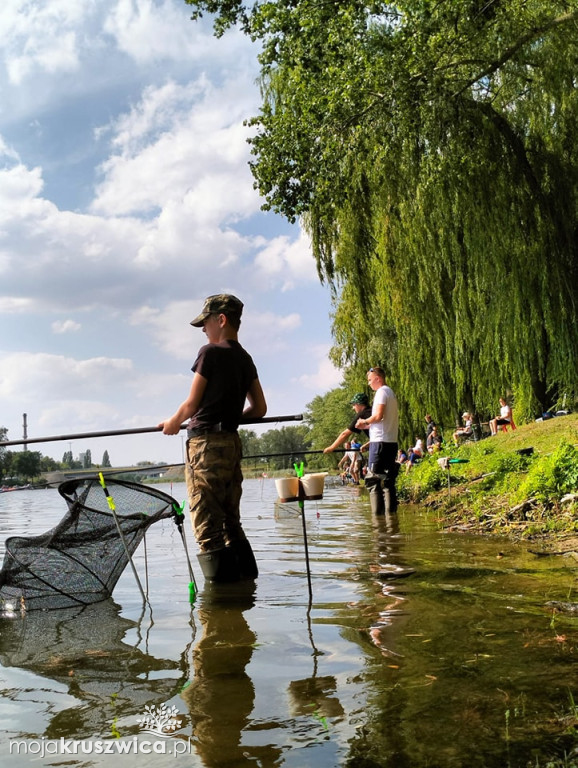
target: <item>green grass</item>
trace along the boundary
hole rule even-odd
[[[452,446],[436,456],[426,458],[406,475],[402,469],[398,483],[400,496],[411,502],[425,502],[440,509],[449,523],[480,527],[488,531],[515,532],[522,535],[573,533],[578,530],[578,504],[561,502],[565,495],[578,493],[578,413],[542,422],[523,425],[513,432],[504,433],[456,448]],[[451,496],[448,490],[448,473],[436,463],[439,456],[458,458],[467,462],[450,465]],[[520,455],[519,450],[533,448],[531,455]]]

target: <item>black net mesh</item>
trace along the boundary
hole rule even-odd
[[[58,490],[68,503],[68,512],[58,525],[44,534],[34,537],[10,537],[5,542],[6,551],[0,577],[0,600],[3,605],[12,604],[15,609],[31,610],[65,608],[95,603],[110,597],[116,583],[142,539],[148,527],[159,520],[174,516],[179,506],[172,497],[154,488],[120,480],[107,480],[108,495],[114,500],[116,519],[110,507],[105,492],[96,477],[67,481],[60,485]]]

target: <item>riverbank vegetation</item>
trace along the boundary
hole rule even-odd
[[[237,0],[188,0],[195,18],[210,13],[217,37],[236,27],[258,42],[263,104],[249,124],[253,128],[251,168],[266,207],[304,225],[310,235],[320,277],[334,292],[332,359],[349,373],[353,391],[361,391],[368,367],[382,365],[406,415],[414,414],[417,427],[426,411],[448,425],[464,410],[494,414],[499,396],[507,395],[520,423],[533,420],[552,407],[576,402],[578,346],[578,142],[578,104],[576,78],[578,6],[566,0],[437,3],[424,1],[311,3],[299,0],[246,4]]]
[[[441,453],[425,458],[406,474],[402,466],[398,484],[401,498],[411,502],[420,502],[435,510],[443,527],[478,532],[507,534],[525,538],[546,536],[578,538],[578,414],[570,414],[543,422],[527,424],[512,432],[504,433],[455,448],[452,443],[444,446]],[[445,470],[437,460],[443,456],[455,460]]]

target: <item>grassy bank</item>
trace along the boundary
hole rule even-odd
[[[578,413],[541,422],[523,425],[513,432],[502,433],[475,443],[468,443],[458,448],[448,446],[435,457],[428,457],[406,474],[402,468],[398,482],[400,497],[408,501],[423,503],[435,509],[444,527],[481,532],[496,532],[523,537],[569,538],[578,536]],[[448,471],[440,467],[437,461],[438,456],[447,456],[465,462],[450,464],[448,488]]]

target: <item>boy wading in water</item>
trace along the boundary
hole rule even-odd
[[[200,349],[192,368],[194,374],[189,395],[172,417],[158,424],[166,435],[176,435],[187,418],[187,450],[186,479],[192,526],[201,551],[198,557],[205,578],[216,583],[257,577],[258,569],[251,547],[242,527],[240,517],[240,501],[242,493],[241,442],[237,431],[241,418],[261,418],[266,414],[267,405],[253,360],[237,340],[244,303],[231,294],[220,294],[207,297],[200,313],[190,324],[202,328],[209,342]]]

